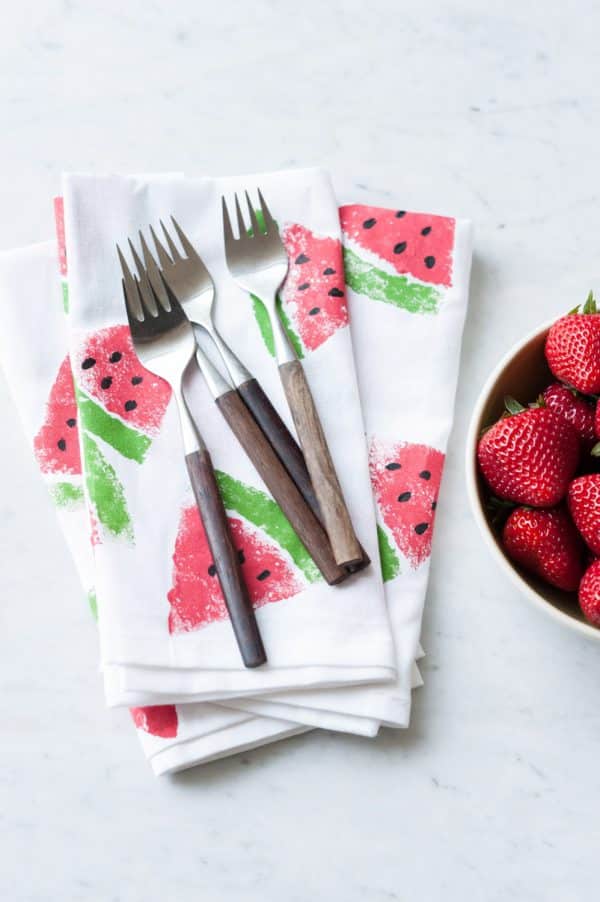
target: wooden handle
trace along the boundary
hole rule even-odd
[[[252,606],[241,573],[239,559],[231,538],[226,514],[217,484],[210,456],[205,448],[186,455],[186,463],[191,483],[204,527],[218,577],[234,632],[245,666],[249,668],[257,667],[266,662],[266,656]]]
[[[238,386],[238,391],[244,402],[303,497],[317,519],[322,523],[322,516],[302,451],[257,380],[253,378]],[[362,556],[360,561],[347,567],[350,574],[366,568],[371,562],[365,550],[361,547]]]
[[[302,367],[299,360],[280,364],[279,369],[284,389],[294,421],[312,483],[322,514],[323,522],[331,544],[336,562],[341,566],[351,567],[362,562],[362,550],[355,534],[315,404]]]
[[[331,584],[336,584],[349,577],[349,572],[336,564],[325,530],[304,500],[294,482],[237,392],[232,390],[215,399],[218,407],[277,503],[280,507],[327,582]]]

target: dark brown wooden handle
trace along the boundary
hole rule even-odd
[[[326,533],[321,524],[304,500],[294,482],[237,392],[233,390],[215,399],[218,407],[277,503],[280,507],[327,582],[334,585],[347,578],[350,573],[336,563]]]
[[[278,457],[316,517],[322,524],[322,516],[302,451],[284,422],[257,380],[253,378],[238,386],[238,391],[247,407],[250,411]],[[349,573],[353,573],[363,569],[371,563],[365,550],[361,547],[362,555],[361,561],[348,566]]]
[[[266,655],[246,586],[242,577],[239,559],[230,534],[227,518],[216,480],[209,452],[205,448],[186,455],[186,465],[220,584],[244,665],[249,668],[257,667],[266,662]]]
[[[362,562],[362,550],[355,534],[315,404],[301,364],[296,360],[279,365],[280,375],[307,466],[322,515],[323,523],[331,544],[336,562],[341,566],[351,567]]]

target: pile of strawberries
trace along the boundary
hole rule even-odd
[[[551,326],[544,352],[550,369],[557,381],[550,384],[539,398],[526,407],[507,397],[505,415],[481,435],[477,453],[480,470],[492,494],[490,502],[497,509],[510,510],[502,528],[502,541],[507,554],[520,565],[552,585],[567,592],[577,592],[581,609],[587,620],[600,628],[600,400],[600,316],[591,292],[582,310],[578,307]]]

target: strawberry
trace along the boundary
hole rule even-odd
[[[589,474],[577,478],[571,482],[568,491],[568,506],[573,521],[589,547],[596,555],[600,555],[600,474]]]
[[[506,404],[509,415],[502,418],[484,433],[479,442],[477,453],[479,465],[484,478],[495,495],[502,499],[535,507],[552,507],[559,503],[566,493],[579,462],[580,444],[576,431],[561,415],[545,407],[524,408],[513,399],[507,397]]]
[[[582,611],[586,619],[596,626],[600,626],[600,560],[596,560],[586,571],[581,581],[579,589],[579,603]]]
[[[589,451],[594,444],[596,438],[595,429],[595,410],[592,404],[575,391],[560,383],[556,382],[548,386],[542,396],[545,405],[559,414],[573,426],[579,435],[584,449]]]
[[[509,557],[526,569],[552,585],[567,591],[576,591],[582,576],[584,546],[566,511],[562,508],[547,510],[539,510],[518,506],[510,515],[505,524],[502,535],[502,542]]]
[[[579,307],[557,321],[550,329],[546,340],[545,351],[547,362],[554,376],[561,381],[586,394],[596,394],[600,392],[600,315],[591,291],[581,313]]]

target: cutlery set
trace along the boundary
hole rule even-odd
[[[215,288],[211,275],[181,226],[172,218],[173,231],[179,241],[181,251],[167,227],[161,222],[163,242],[151,226],[149,230],[155,250],[154,256],[142,232],[138,233],[141,255],[130,238],[128,242],[136,273],[132,272],[121,249],[117,245],[126,309],[135,350],[144,366],[170,384],[177,404],[189,477],[244,665],[249,668],[265,664],[266,656],[233,541],[208,450],[193,419],[183,392],[183,377],[194,359],[220,412],[329,585],[337,585],[370,563],[355,533],[306,375],[287,337],[277,309],[277,296],[287,277],[289,260],[276,223],[259,189],[259,216],[246,192],[249,221],[245,221],[237,194],[234,198],[238,237],[234,235],[226,199],[222,199],[223,231],[226,261],[231,276],[243,290],[262,299],[270,319],[281,381],[300,444],[296,442],[259,383],[219,333],[214,320]],[[224,366],[224,373],[213,364],[198,340],[203,332],[210,337]]]

